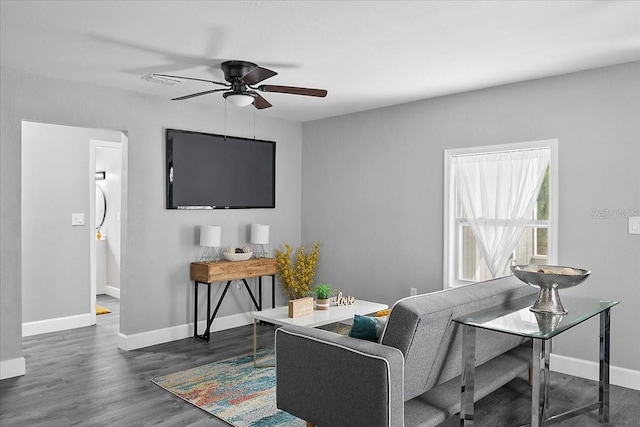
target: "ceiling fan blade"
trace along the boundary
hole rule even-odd
[[[263,109],[268,108],[272,106],[268,101],[259,94],[255,92],[253,92],[254,97],[254,101],[253,104],[256,109]]]
[[[274,85],[262,85],[256,88],[264,92],[271,92],[292,94],[309,96],[320,97],[324,97],[327,95],[327,91],[322,89],[305,88],[297,87],[284,86]]]
[[[211,80],[205,79],[196,78],[180,76],[164,74],[154,73],[151,75],[170,78],[177,79],[191,80],[212,83],[225,86],[226,87],[230,87],[230,85],[226,83]]]
[[[171,99],[174,100],[184,100],[204,95],[216,92],[223,91],[227,90],[227,88],[222,88],[224,89],[217,89],[200,92],[175,98]]]
[[[254,85],[273,76],[277,75],[277,72],[258,66],[257,66],[243,76],[242,75],[242,79],[246,84],[250,85]]]
[[[217,54],[223,47],[227,38],[227,31],[220,28],[212,28],[210,31],[208,45],[203,55],[191,55],[180,52],[171,51],[156,46],[139,43],[123,38],[113,38],[105,35],[97,34],[89,34],[89,37],[99,42],[113,47],[120,48],[142,52],[147,55],[151,54],[163,59],[164,65],[160,65],[153,68],[149,67],[133,68],[121,70],[124,72],[140,76],[156,72],[171,72],[205,66],[210,73],[219,70],[219,63],[225,59],[216,59]]]

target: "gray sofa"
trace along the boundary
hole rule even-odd
[[[393,306],[379,343],[362,340],[324,330],[293,326],[286,326],[276,330],[277,407],[313,424],[322,427],[394,426],[436,426],[460,410],[461,341],[462,328],[451,319],[473,312],[534,295],[535,290],[512,276],[402,299]],[[531,341],[515,336],[477,329],[475,399],[480,399],[518,376],[525,378],[531,363]]]

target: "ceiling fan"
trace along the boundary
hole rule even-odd
[[[261,67],[256,64],[245,61],[232,60],[223,62],[221,66],[226,82],[220,82],[212,80],[163,74],[152,73],[152,76],[161,78],[193,80],[217,84],[225,87],[191,94],[172,99],[175,100],[184,100],[216,92],[224,91],[223,96],[226,100],[237,106],[246,106],[253,104],[256,109],[264,109],[273,106],[257,92],[270,92],[319,97],[326,97],[327,90],[277,85],[255,85],[278,74],[277,72]]]

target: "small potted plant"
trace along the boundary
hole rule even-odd
[[[316,286],[314,291],[316,296],[316,310],[329,310],[329,299],[331,295],[332,291],[331,284],[324,283]]]

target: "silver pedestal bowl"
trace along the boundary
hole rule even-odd
[[[567,312],[562,305],[558,290],[572,287],[581,283],[590,275],[590,271],[583,269],[563,266],[541,265],[515,265],[510,268],[516,277],[522,281],[534,287],[539,288],[538,298],[530,310],[536,313],[567,314]]]

